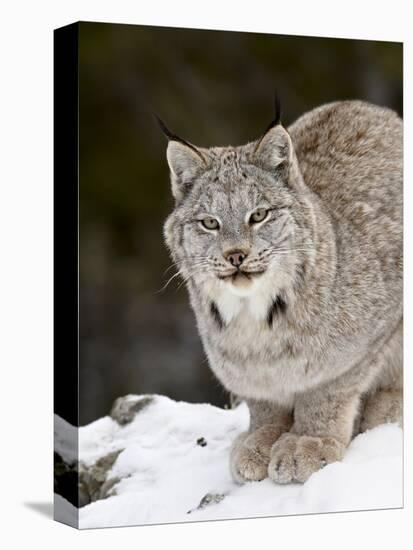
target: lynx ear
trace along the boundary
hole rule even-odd
[[[176,200],[181,200],[185,195],[192,184],[194,177],[206,167],[207,163],[205,155],[193,145],[171,132],[162,120],[155,113],[155,117],[162,131],[169,141],[167,149],[167,158],[171,174],[172,193]]]
[[[194,147],[188,144],[178,141],[169,141],[167,149],[167,158],[171,174],[172,193],[177,200],[181,200],[191,186],[194,178],[206,167],[206,160],[203,154]]]
[[[258,141],[254,151],[254,157],[257,164],[258,164],[268,171],[273,172],[277,169],[283,167],[287,168],[292,160],[293,150],[290,136],[280,123],[269,128],[262,138]]]

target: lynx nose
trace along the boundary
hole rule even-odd
[[[235,251],[226,255],[226,259],[235,267],[239,267],[243,262],[246,256],[245,252],[239,251]]]

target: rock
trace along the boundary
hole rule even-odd
[[[226,495],[225,494],[215,493],[207,493],[201,500],[198,506],[194,509],[187,512],[188,514],[194,512],[194,511],[202,509],[212,504],[216,504],[220,502],[224,499]]]
[[[116,494],[115,485],[121,480],[117,477],[110,477],[110,471],[123,449],[119,449],[105,455],[90,465],[81,460],[77,462],[78,444],[78,430],[59,417],[55,414],[55,444],[54,467],[54,487],[55,493],[60,495],[76,506],[82,507],[92,502],[103,499]],[[154,401],[153,396],[134,396],[128,395],[115,400],[109,416],[120,425],[124,426],[133,421],[136,415]]]
[[[108,478],[108,474],[122,450],[117,450],[99,459],[96,463],[89,467],[87,467],[81,463],[79,467],[79,507],[83,506],[92,502],[115,495],[114,485],[120,480],[116,477],[112,478]]]
[[[78,471],[76,465],[67,463],[58,452],[54,452],[54,493],[64,496],[67,501],[76,506],[78,502],[78,494],[77,490],[78,484]]]
[[[119,424],[123,426],[131,422],[134,418],[136,414],[153,402],[153,396],[146,396],[140,397],[127,395],[116,399],[111,409],[110,416]]]

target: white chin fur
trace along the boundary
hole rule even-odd
[[[204,288],[209,297],[215,302],[226,323],[230,322],[236,317],[241,314],[247,314],[258,320],[265,319],[272,300],[275,295],[274,292],[271,274],[267,273],[247,281],[236,281],[235,286],[232,280],[222,281],[210,279]]]
[[[249,280],[247,279],[240,281],[236,280],[235,282],[231,281],[225,281],[225,288],[227,289],[236,296],[243,297],[247,297],[254,293],[257,289],[258,284],[259,280],[254,278]]]

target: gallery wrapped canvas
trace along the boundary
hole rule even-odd
[[[76,23],[55,31],[54,83],[55,259],[55,519],[79,528],[88,528],[394,508],[403,506],[402,450],[403,374],[402,320],[403,242],[402,43],[94,23]]]

